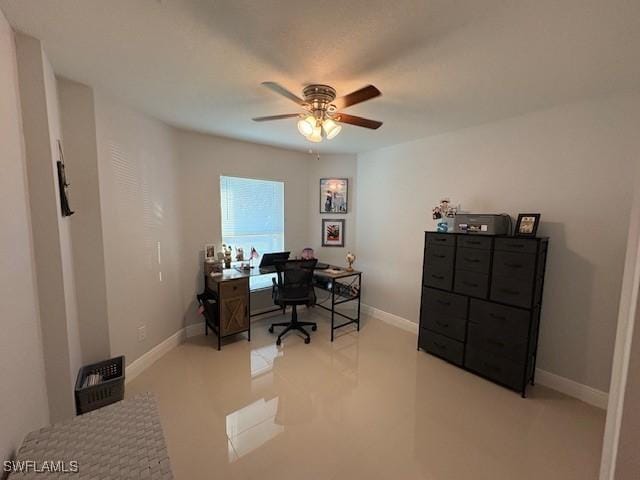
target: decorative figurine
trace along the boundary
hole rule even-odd
[[[356,258],[356,256],[350,252],[348,252],[346,256],[346,259],[348,263],[348,266],[346,270],[349,272],[352,272],[353,270],[352,264],[355,262]]]
[[[252,246],[251,248],[250,257],[250,268],[254,268],[253,261],[253,260],[257,260],[259,258],[259,254],[257,250]]]
[[[231,245],[227,245],[223,243],[222,245],[222,249],[224,253],[224,262],[226,270],[231,268],[232,256],[232,249]]]
[[[242,247],[236,247],[236,261],[241,262],[245,261],[244,260],[244,251]]]

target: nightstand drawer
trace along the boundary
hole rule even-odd
[[[501,276],[521,279],[529,281],[533,279],[536,266],[536,255],[527,253],[504,251],[495,251],[493,261],[493,274],[497,276]]]
[[[478,249],[482,249],[489,250],[492,244],[492,238],[487,236],[474,235],[468,234],[470,235],[460,235],[458,239],[458,246],[462,247]]]
[[[487,351],[501,356],[513,361],[523,363],[526,357],[527,341],[527,337],[514,338],[499,332],[492,332],[484,329],[478,324],[469,322],[467,340],[467,346],[475,349]]]
[[[427,235],[427,245],[429,246],[434,245],[438,245],[455,246],[456,242],[456,235],[445,233],[433,233],[429,232]]]
[[[423,288],[423,306],[422,304],[423,313],[428,312],[434,312],[440,316],[466,319],[468,308],[468,299],[463,296],[431,289],[429,288]]]
[[[458,365],[462,365],[462,363],[464,352],[464,347],[463,343],[451,339],[426,329],[420,329],[419,346],[426,351]]]
[[[514,389],[521,390],[523,383],[525,363],[517,363],[495,354],[468,346],[465,353],[465,367],[499,383]]]
[[[456,270],[454,288],[454,292],[462,294],[482,298],[486,298],[488,293],[489,279],[488,275],[480,273],[471,272],[462,270]]]
[[[465,341],[467,320],[461,318],[451,317],[437,313],[433,311],[422,311],[420,326],[436,332],[456,340]]]
[[[507,251],[527,253],[531,253],[535,254],[537,252],[538,240],[533,238],[529,239],[525,238],[509,237],[495,238],[495,251]]]
[[[464,248],[459,246],[457,250],[456,261],[456,268],[468,271],[479,273],[488,274],[490,269],[490,265],[491,257],[490,250],[486,250],[469,248]]]

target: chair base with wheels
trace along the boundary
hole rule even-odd
[[[297,318],[297,305],[293,304],[292,307],[292,316],[290,322],[285,322],[273,323],[268,329],[270,333],[274,333],[274,327],[286,327],[278,336],[276,341],[276,345],[280,346],[282,337],[291,331],[296,330],[302,333],[305,337],[304,342],[309,345],[310,341],[310,335],[303,327],[310,326],[312,331],[317,331],[317,324],[314,322],[299,322]]]

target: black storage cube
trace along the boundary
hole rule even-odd
[[[125,356],[117,357],[82,367],[79,371],[76,381],[75,390],[76,412],[78,416],[124,399],[125,368]],[[87,377],[93,374],[100,374],[103,380],[98,384],[90,386],[82,387]]]

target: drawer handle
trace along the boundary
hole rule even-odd
[[[506,245],[513,248],[524,248],[524,244],[511,243]]]
[[[436,341],[433,341],[434,345],[439,348],[442,349],[446,350],[446,345]]]
[[[432,274],[431,277],[439,280],[443,280],[445,277],[441,275],[438,275]]]
[[[440,321],[436,320],[436,324],[442,327],[447,328],[448,328],[449,324],[448,323],[444,323]]]
[[[502,342],[495,340],[491,339],[487,339],[487,343],[497,346],[501,348],[504,348],[505,344]]]
[[[471,258],[465,257],[464,256],[464,260],[467,262],[472,263],[478,263],[481,261],[478,259]]]
[[[493,365],[486,362],[483,362],[483,364],[487,369],[492,370],[499,373],[500,372],[503,370],[499,367]]]
[[[476,283],[469,282],[467,281],[462,281],[463,285],[471,287],[477,287],[480,286]]]
[[[480,323],[475,321],[470,320],[467,322],[471,325],[480,325]]]
[[[481,245],[482,242],[478,241],[472,241],[471,240],[467,241],[468,244],[475,245]]]
[[[436,258],[442,259],[447,257],[446,255],[442,254],[434,254],[432,255]]]
[[[512,290],[503,288],[499,290],[509,295],[518,295],[521,293],[518,291]]]
[[[489,313],[489,316],[497,320],[505,321],[506,319],[506,317],[492,313]]]
[[[523,266],[522,264],[508,263],[505,262],[505,266],[512,268],[523,268]]]
[[[437,302],[438,303],[444,306],[450,306],[451,304],[451,302],[450,301],[446,301],[438,299]]]

